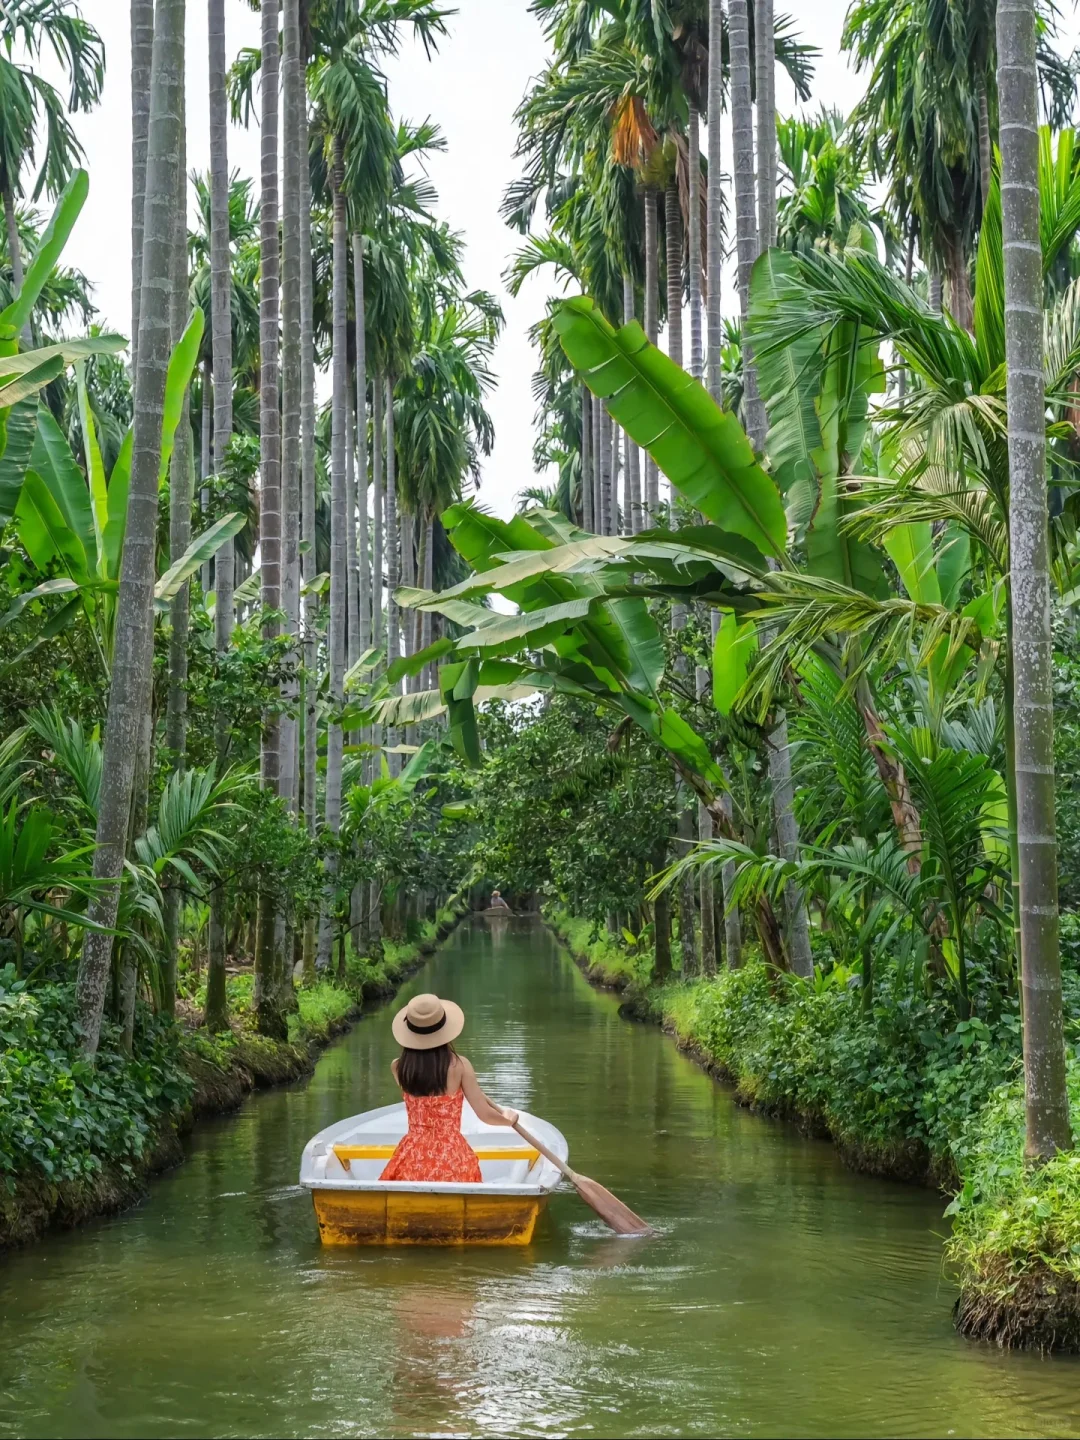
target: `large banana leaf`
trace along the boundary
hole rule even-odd
[[[757,626],[752,622],[739,622],[734,612],[726,612],[723,616],[714,642],[712,671],[714,704],[719,713],[726,716],[730,714],[737,696],[746,682],[752,657],[757,649]]]
[[[66,437],[46,407],[40,406],[38,414],[37,433],[29,467],[41,477],[69,531],[71,539],[78,547],[80,557],[77,578],[84,579],[99,573],[95,520],[86,479],[76,461]],[[42,559],[31,551],[38,568],[43,568]],[[66,553],[57,544],[55,554]]]
[[[10,521],[17,505],[25,472],[29,464],[36,435],[37,415],[37,402],[28,400],[19,405],[0,413],[0,529]]]
[[[645,448],[674,486],[699,511],[722,528],[748,538],[765,556],[781,556],[786,542],[786,519],[777,487],[756,461],[752,448],[735,415],[719,408],[705,389],[649,342],[635,321],[616,331],[588,298],[580,297],[561,302],[553,319],[566,354],[592,392],[607,403],[610,413],[636,443]]]
[[[91,579],[95,572],[88,564],[88,558],[79,537],[72,528],[56,500],[52,489],[33,468],[26,472],[16,514],[21,543],[39,571],[46,571],[55,559],[59,559],[70,577],[81,586]]]
[[[155,602],[162,604],[172,600],[187,580],[215,555],[222,545],[235,536],[246,525],[246,517],[238,512],[232,512],[217,521],[193,540],[185,551],[156,582],[154,594]]]
[[[85,170],[79,169],[72,175],[59,198],[47,228],[40,237],[36,251],[25,273],[22,287],[12,303],[0,315],[0,342],[14,339],[30,319],[35,304],[49,276],[57,264],[82,209],[89,190],[89,177]]]
[[[53,356],[43,361],[37,361],[18,375],[0,375],[0,408],[10,408],[35,395],[59,377],[65,368],[63,360],[60,356]],[[32,356],[36,352],[27,352]]]
[[[175,440],[176,430],[182,417],[184,400],[197,364],[204,330],[204,312],[195,305],[183,334],[171,353],[166,380],[162,425],[159,483],[163,483],[167,475]]]

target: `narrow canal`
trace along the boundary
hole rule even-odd
[[[1080,1436],[1080,1363],[1003,1354],[958,1340],[950,1328],[951,1289],[941,1270],[942,1202],[926,1192],[862,1178],[843,1170],[830,1148],[744,1111],[656,1031],[621,1021],[613,998],[594,993],[540,924],[516,921],[496,928],[479,921],[461,928],[409,987],[446,993],[464,1004],[469,1022],[461,1043],[491,1095],[549,1118],[568,1135],[572,1163],[605,1182],[659,1228],[648,1242],[614,1240],[571,1193],[557,1193],[536,1243],[527,1249],[320,1250],[308,1196],[295,1185],[303,1143],[333,1119],[394,1100],[387,1011],[368,1018],[322,1059],[310,1084],[253,1098],[238,1117],[200,1128],[186,1165],[158,1183],[141,1209],[0,1261],[0,1436],[716,1436]]]

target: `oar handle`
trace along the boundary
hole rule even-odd
[[[513,1129],[531,1146],[535,1149],[558,1169],[564,1176],[572,1181],[576,1180],[575,1174],[566,1163],[550,1150],[537,1138],[529,1132],[518,1122],[514,1122]]]

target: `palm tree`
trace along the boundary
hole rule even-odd
[[[306,102],[300,30],[300,0],[284,0],[282,75],[282,111],[283,129],[281,313],[282,317],[282,559],[283,607],[287,634],[298,638],[300,614],[301,402],[301,175],[308,153],[300,147],[302,132],[301,112]],[[286,709],[281,722],[282,765],[279,790],[293,816],[298,813],[300,800],[299,727],[294,713],[299,689],[297,682],[288,682],[285,695]],[[294,651],[293,663],[300,658]]]
[[[35,201],[43,192],[54,198],[59,195],[83,155],[67,113],[90,110],[100,99],[104,78],[104,49],[99,35],[79,14],[71,0],[8,0],[0,10],[0,188],[16,290],[21,289],[23,269],[14,199],[24,194],[22,175],[25,166],[35,164],[38,126],[45,125],[45,151],[32,192]],[[68,80],[70,87],[67,103],[40,72],[37,65],[46,41]],[[11,59],[16,43],[21,43],[33,63],[27,67]]]
[[[260,512],[261,602],[264,614],[263,636],[270,642],[281,633],[277,616],[282,607],[281,425],[279,372],[280,264],[278,148],[279,138],[279,0],[261,0],[262,30],[260,144]],[[254,1008],[261,1033],[283,1037],[286,1027],[278,1002],[279,941],[277,908],[271,894],[260,893],[256,940]],[[272,794],[280,793],[282,736],[280,708],[274,707],[264,715],[261,749],[261,782]]]
[[[110,930],[117,912],[118,887],[126,852],[131,801],[141,725],[149,709],[153,632],[151,596],[154,583],[155,538],[166,375],[170,353],[169,278],[174,239],[172,217],[177,193],[184,58],[185,0],[159,0],[154,37],[147,162],[145,242],[132,460],[127,523],[117,610],[116,637],[103,758],[102,799],[96,833],[94,877],[110,883],[91,903],[90,920]],[[111,934],[87,931],[77,978],[77,1009],[85,1050],[92,1055],[98,1046],[111,954]]]
[[[150,106],[151,65],[154,31],[154,0],[131,0],[130,11],[131,57],[132,169],[132,226],[131,369],[133,377],[137,370],[137,349],[140,325],[147,152]]]
[[[230,246],[230,207],[227,135],[228,130],[224,12],[224,0],[208,0],[208,51],[210,139],[210,257],[214,415],[214,472],[223,474],[226,452],[233,433],[233,367]],[[206,1004],[203,1021],[210,1030],[222,1030],[227,1026],[226,976],[226,920],[224,891],[219,883],[211,891]],[[220,658],[230,646],[234,621],[234,549],[230,540],[219,551],[215,561],[215,650]],[[229,737],[219,716],[216,735],[219,770],[225,767]]]
[[[998,0],[997,24],[1005,313],[1006,393],[1008,416],[1009,502],[1015,752],[1021,978],[1023,997],[1027,1158],[1040,1163],[1073,1144],[1065,1072],[1057,906],[1053,724],[1054,690],[1049,581],[1040,217],[1038,105],[1036,59],[1036,10],[1034,0]]]

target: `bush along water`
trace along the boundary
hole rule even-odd
[[[738,970],[722,969],[717,976],[652,984],[653,955],[560,908],[551,908],[547,920],[592,981],[625,992],[624,1014],[661,1024],[691,1056],[734,1086],[739,1102],[798,1124],[805,1132],[832,1139],[846,1162],[866,1173],[940,1187],[954,1194],[946,1212],[954,1225],[947,1258],[961,1289],[954,1316],[963,1333],[1012,1346],[1080,1349],[1080,1148],[1063,1152],[1041,1168],[1025,1163],[1020,1017],[1014,1005],[985,1006],[963,1020],[941,998],[914,997],[887,971],[869,1009],[840,969],[809,982],[770,970],[752,950]],[[1065,916],[1065,993],[1070,1051],[1069,1082],[1074,1114],[1080,1114],[1080,970],[1074,957],[1080,925]]]
[[[275,1041],[256,1032],[252,973],[242,972],[228,978],[231,1027],[220,1034],[155,1015],[149,1006],[139,1004],[130,1052],[125,1049],[119,1029],[109,1021],[95,1061],[85,1058],[77,1023],[74,987],[69,984],[29,984],[16,978],[13,964],[0,968],[0,1248],[36,1239],[52,1226],[66,1226],[132,1204],[144,1195],[147,1177],[182,1160],[179,1140],[199,1115],[229,1112],[253,1089],[297,1079],[310,1071],[318,1051],[351,1023],[364,1003],[385,1000],[455,924],[463,908],[454,902],[417,929],[416,939],[386,940],[379,960],[347,950],[345,982],[324,977],[297,990],[286,1041]],[[191,1013],[201,1013],[202,992],[193,991]]]

